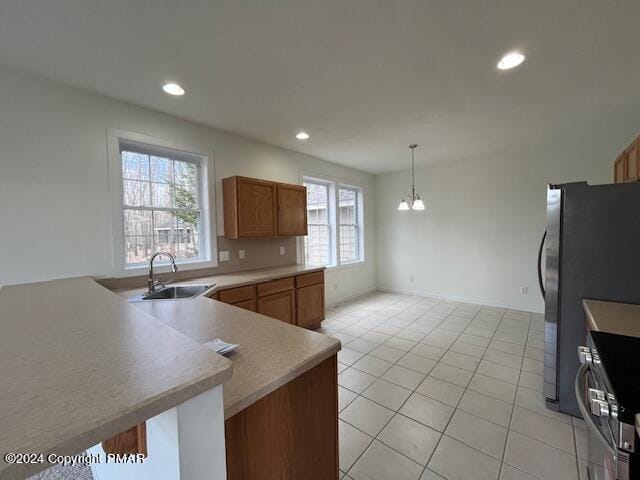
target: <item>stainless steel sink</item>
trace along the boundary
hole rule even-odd
[[[174,285],[162,288],[150,294],[144,294],[132,298],[131,301],[161,300],[176,299],[190,299],[202,293],[212,287],[212,285]]]

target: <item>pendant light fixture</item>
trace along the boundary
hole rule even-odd
[[[411,158],[412,162],[411,171],[411,195],[405,195],[402,200],[398,206],[398,210],[402,211],[406,211],[411,209],[419,211],[425,210],[425,206],[422,200],[419,195],[415,193],[415,164],[414,160],[415,148],[419,146],[416,144],[412,144],[408,146],[411,150]]]

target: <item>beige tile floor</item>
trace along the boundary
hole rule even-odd
[[[342,340],[343,349],[339,354],[340,470],[343,479],[392,480],[580,480],[579,467],[584,457],[585,431],[581,421],[546,409],[542,395],[544,318],[539,314],[421,297],[377,292],[328,310],[321,331]]]

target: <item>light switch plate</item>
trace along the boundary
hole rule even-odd
[[[285,255],[285,246],[281,245],[280,248],[280,255]]]
[[[241,249],[238,252],[239,259],[245,259],[246,255],[245,250]]]
[[[230,252],[228,251],[220,251],[219,254],[219,261],[222,262],[230,261]]]

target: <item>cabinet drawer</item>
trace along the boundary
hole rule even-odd
[[[237,303],[255,298],[255,285],[247,285],[249,286],[238,287],[220,291],[218,293],[218,299],[225,303]]]
[[[262,297],[268,295],[276,293],[294,289],[294,277],[288,277],[272,281],[258,284],[257,289],[258,297]]]
[[[320,283],[324,283],[324,271],[318,271],[320,272],[315,272],[296,276],[296,288],[299,288]]]

